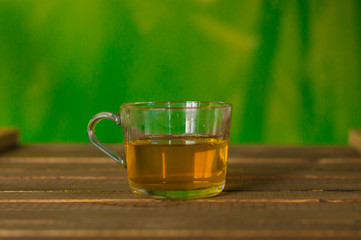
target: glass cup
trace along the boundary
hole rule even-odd
[[[142,196],[163,199],[187,199],[208,197],[217,195],[224,189],[226,178],[227,158],[229,141],[231,113],[232,109],[231,104],[219,102],[185,101],[166,101],[164,102],[143,102],[122,104],[119,113],[103,112],[96,115],[90,120],[88,127],[88,135],[91,142],[97,147],[121,165],[127,169],[129,183],[132,191]],[[125,146],[125,155],[118,155],[107,148],[95,136],[94,129],[98,121],[103,119],[109,119],[122,126]]]

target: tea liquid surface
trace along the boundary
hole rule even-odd
[[[135,139],[125,144],[129,182],[132,187],[139,189],[144,189],[158,191],[168,191],[205,189],[217,186],[224,186],[226,175],[226,170],[228,147],[228,140],[222,140],[222,139],[206,135],[186,135],[180,134],[178,135],[161,135],[153,136],[141,139]]]

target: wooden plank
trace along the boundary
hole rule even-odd
[[[346,172],[347,176],[341,175],[323,175],[323,173],[309,174],[311,172],[302,172],[295,175],[286,175],[282,176],[278,175],[248,175],[237,176],[227,175],[227,181],[234,181],[257,180],[277,180],[282,181],[305,180],[311,180],[320,182],[324,181],[337,180],[361,180],[361,177],[356,170],[355,172],[351,173]],[[58,180],[59,182],[65,180],[91,181],[113,181],[128,180],[125,173],[119,176],[119,174],[112,176],[95,176],[73,175],[65,175],[59,176],[47,175],[25,176],[19,176],[15,175],[9,176],[0,176],[0,181],[33,181],[54,180]]]
[[[288,203],[313,202],[317,202],[321,203],[328,202],[338,203],[347,202],[361,202],[361,191],[347,191],[343,192],[339,191],[249,191],[251,192],[243,191],[241,192],[223,192],[218,197],[202,199],[188,200],[179,200],[179,202],[189,203],[194,202],[222,203],[225,202],[262,202],[269,203],[273,202]],[[85,202],[94,199],[94,202],[100,202],[103,198],[105,203],[114,200],[118,201],[141,202],[164,202],[157,200],[139,198],[129,190],[121,191],[89,190],[24,190],[10,190],[8,191],[0,191],[0,200],[3,202],[9,202],[24,201],[29,200],[29,202],[38,200],[43,202],[60,199],[62,201],[70,200],[69,202],[73,201]]]
[[[321,146],[284,146],[262,145],[230,145],[229,150],[229,157],[232,158],[304,158],[324,158],[361,157],[360,153],[352,147],[348,146],[339,146],[335,145]],[[78,158],[76,157],[85,158],[107,158],[107,156],[94,146],[90,144],[28,144],[9,152],[4,153],[0,156],[15,157],[69,157]],[[117,152],[124,152],[124,146],[121,144],[109,144],[109,148],[110,148]]]
[[[360,153],[361,153],[361,129],[351,129],[349,133],[349,137],[348,142],[349,140],[349,145],[354,148]]]
[[[73,198],[71,199],[86,198],[90,199],[95,198],[120,199],[127,198],[125,199],[134,198],[138,198],[128,190],[122,191],[89,190],[0,190],[0,199],[56,199]],[[271,198],[272,196],[278,198],[310,198],[311,196],[310,191],[292,191],[274,192],[270,191],[264,192],[255,192],[253,191],[249,192],[245,191],[243,192],[238,192],[222,193],[218,197],[213,199],[228,198]],[[317,197],[333,195],[346,197],[353,198],[360,196],[355,192],[351,192],[351,191],[337,195],[338,193],[319,191],[311,195]]]
[[[338,219],[349,220],[349,227],[361,227],[359,220],[361,212],[360,202],[342,202],[282,201],[245,201],[218,201],[211,199],[183,201],[166,201],[146,199],[116,199],[99,201],[95,199],[87,201],[80,199],[62,201],[58,199],[51,202],[45,200],[31,201],[29,198],[27,202],[1,202],[0,211],[0,219],[61,219],[71,221],[62,223],[63,228],[71,227],[82,228],[103,228],[120,227],[124,224],[136,228],[140,228],[146,222],[152,219],[157,221],[159,227],[168,228],[197,228],[210,229],[222,225],[227,229],[243,228],[254,229],[264,225],[273,225],[272,228],[297,229],[301,228],[310,229],[317,227],[304,222],[303,226],[299,226],[300,219],[307,219],[315,221],[322,219],[318,224],[327,226],[326,219],[330,219],[330,223]],[[78,220],[76,216],[89,220],[84,222]],[[259,226],[253,226],[257,220]],[[335,228],[342,228],[342,226],[331,226]],[[111,219],[118,221],[112,222],[108,221]],[[94,226],[87,226],[88,223]]]
[[[183,229],[204,230],[247,230],[255,232],[261,229],[298,231],[327,230],[342,231],[360,229],[359,217],[361,213],[360,203],[301,202],[288,203],[284,202],[217,202],[213,201],[203,202],[199,200],[185,201],[160,201],[153,200],[137,201],[133,200],[129,202],[116,200],[112,202],[85,202],[51,203],[46,202],[22,203],[1,203],[0,220],[4,218],[2,229],[16,230],[23,226],[23,230],[36,229],[42,230],[49,229],[82,229],[89,230],[94,229],[99,230],[110,229],[114,230],[121,229],[168,229],[179,230]],[[23,224],[25,219],[30,222],[34,219],[35,223],[28,225]],[[6,218],[13,221],[6,222]]]
[[[127,227],[141,228],[150,218],[157,222],[153,224],[161,228],[198,228],[209,229],[221,227],[228,229],[258,229],[264,226],[275,229],[279,228],[290,229],[311,229],[319,227],[341,229],[346,226],[338,226],[334,223],[340,223],[354,229],[361,226],[359,222],[360,209],[356,209],[358,203],[344,203],[340,204],[328,203],[233,203],[191,203],[187,204],[174,202],[151,203],[143,202],[115,202],[81,203],[23,203],[13,204],[2,203],[1,215],[0,220],[11,219],[32,219],[65,220],[56,227],[58,228],[93,228],[97,229]],[[56,228],[51,226],[37,226],[47,229]],[[319,226],[312,225],[308,222],[318,223]],[[16,226],[7,226],[7,228],[16,228]],[[148,226],[153,225],[150,221]],[[299,225],[303,220],[303,224]]]
[[[11,128],[0,128],[0,152],[13,147],[17,146],[19,143],[19,133],[17,129]]]
[[[161,229],[155,229],[151,230],[145,229],[131,229],[109,230],[95,230],[83,229],[79,230],[69,229],[65,229],[61,230],[27,230],[23,231],[13,230],[0,230],[0,237],[13,237],[27,238],[31,237],[52,238],[75,238],[79,239],[79,237],[86,238],[134,238],[138,239],[141,238],[181,239],[179,238],[205,239],[209,238],[232,239],[247,239],[252,238],[281,239],[294,238],[297,236],[297,239],[310,238],[324,239],[327,238],[355,238],[361,236],[360,231],[356,230],[325,230],[319,229],[305,232],[300,230],[296,231],[288,230],[260,230],[256,231],[248,230],[207,230],[194,230],[182,229],[178,230],[172,229],[167,230]]]
[[[357,230],[347,230],[317,229],[308,231],[298,230],[275,230],[269,229],[253,231],[254,230],[234,230],[212,229],[205,230],[191,229],[130,229],[108,230],[98,230],[82,229],[76,230],[72,229],[52,230],[4,230],[0,229],[0,237],[23,238],[35,237],[48,238],[97,238],[145,238],[180,239],[178,238],[212,239],[216,238],[225,239],[253,239],[258,238],[279,239],[298,238],[296,239],[307,238],[319,239],[332,238],[336,239],[345,238],[356,238],[361,237],[361,231]]]
[[[314,179],[247,179],[241,180],[232,178],[227,180],[225,191],[307,191],[355,191],[361,191],[360,179],[345,179],[341,180],[335,179],[318,181]],[[82,180],[74,179],[40,179],[28,181],[8,179],[10,180],[0,180],[0,190],[90,190],[99,190],[120,191],[129,190],[128,182],[125,180],[116,180],[104,179],[90,180],[86,179]]]
[[[226,188],[226,191],[251,191],[302,190],[360,190],[361,186],[361,163],[355,162],[348,163],[346,158],[342,162],[323,164],[323,162],[290,164],[273,164],[269,163],[265,164],[233,163],[229,164]],[[3,174],[0,178],[0,190],[59,190],[63,189],[74,190],[82,190],[86,189],[99,190],[125,190],[129,189],[127,181],[126,170],[122,168],[111,160],[108,164],[98,163],[76,163],[72,164],[62,163],[39,164],[23,163],[8,163],[5,168],[0,165]]]
[[[357,175],[358,176],[317,176],[313,175],[299,176],[274,176],[270,175],[264,176],[257,176],[248,175],[244,176],[228,176],[227,181],[232,181],[255,180],[281,180],[285,181],[290,180],[308,180],[308,179],[321,182],[321,181],[338,180],[361,180],[361,176]],[[77,180],[82,181],[86,180],[93,181],[91,180],[99,181],[103,180],[108,181],[116,180],[114,181],[122,180],[126,180],[128,176],[68,176],[0,176],[0,180],[5,181],[27,181],[50,180]]]
[[[354,177],[360,176],[361,168],[361,162],[358,163],[343,161],[343,164],[337,163],[339,162],[326,164],[317,162],[312,164],[308,163],[291,164],[265,163],[261,164],[255,163],[229,163],[227,169],[228,176],[248,177],[249,176],[273,176],[278,177],[291,176],[309,178],[320,176],[335,176],[337,179],[337,176]],[[72,164],[62,163],[52,163],[32,164],[28,162],[24,163],[8,163],[6,164],[0,163],[0,168],[2,173],[1,177],[14,176],[31,176],[35,177],[40,176],[72,176],[95,177],[111,177],[126,176],[126,170],[119,165],[112,161],[108,163],[79,163],[77,162]]]
[[[345,163],[361,163],[361,156],[357,157],[342,157],[324,158],[300,158],[292,157],[286,158],[287,157],[275,158],[258,158],[254,157],[250,158],[246,157],[239,158],[233,157],[228,158],[228,164],[238,163],[247,164],[247,163],[260,164],[298,164],[307,163],[311,164],[316,163],[322,164]],[[9,163],[18,163],[25,164],[29,163],[34,164],[47,164],[56,163],[79,164],[90,164],[94,163],[105,164],[111,164],[114,166],[120,164],[115,164],[115,162],[108,157],[46,157],[48,156],[40,157],[28,157],[24,156],[22,157],[14,156],[16,157],[2,156],[0,154],[0,163],[6,164]]]

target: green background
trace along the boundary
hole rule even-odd
[[[0,0],[0,126],[16,126],[20,129],[23,142],[88,142],[86,128],[89,119],[95,114],[102,111],[118,112],[122,103],[138,101],[177,100],[202,100],[225,101],[233,104],[231,142],[238,143],[305,144],[346,143],[348,129],[361,126],[361,1],[339,0],[230,1],[210,0],[142,0],[115,1],[69,0]],[[98,126],[97,131],[100,139],[107,142],[121,142],[121,129],[108,120]]]

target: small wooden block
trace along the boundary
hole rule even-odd
[[[349,133],[349,137],[348,139],[349,145],[357,150],[361,153],[361,129],[351,129]]]
[[[19,132],[17,129],[11,128],[0,128],[0,151],[2,151],[6,149],[11,147],[16,146],[19,144]]]

